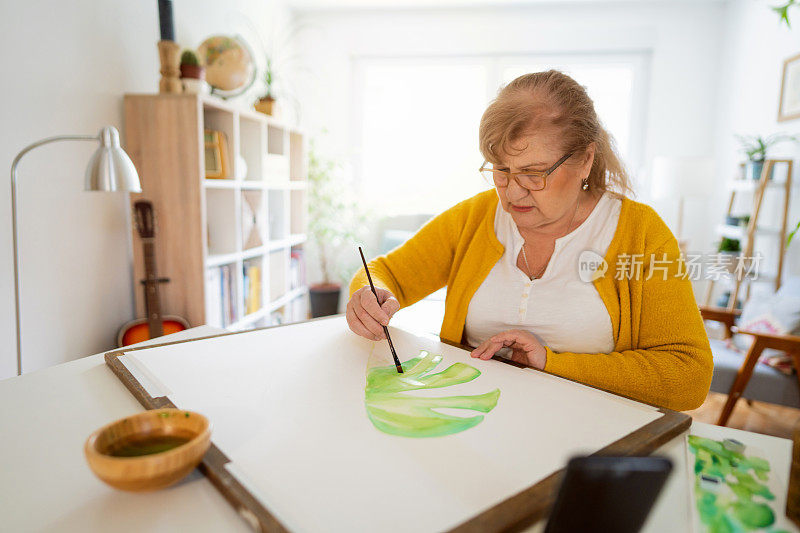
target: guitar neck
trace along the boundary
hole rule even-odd
[[[155,338],[163,335],[163,325],[160,308],[159,290],[155,264],[155,247],[153,238],[143,239],[143,243],[145,274],[145,306],[150,338]]]

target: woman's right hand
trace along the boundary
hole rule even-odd
[[[370,287],[366,286],[354,292],[349,301],[346,308],[346,319],[351,330],[355,333],[370,340],[381,340],[386,338],[382,326],[387,326],[394,313],[400,309],[399,302],[390,291],[380,288],[376,288],[377,300]]]

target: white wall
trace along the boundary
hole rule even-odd
[[[718,90],[718,105],[716,111],[714,136],[718,170],[716,178],[717,187],[723,191],[724,184],[736,174],[738,163],[744,159],[733,134],[753,134],[766,135],[777,132],[784,132],[794,135],[800,134],[800,120],[778,122],[777,118],[783,60],[799,53],[800,21],[800,6],[789,11],[793,18],[793,30],[778,24],[778,17],[769,7],[768,3],[757,0],[732,0],[725,8],[723,42]],[[782,144],[768,154],[773,157],[794,159],[793,183],[800,184],[800,145]],[[778,214],[781,210],[774,193],[767,196],[760,220],[775,228],[779,223]],[[800,275],[800,239],[794,241],[788,250],[786,268],[790,275]],[[720,193],[715,198],[710,210],[715,221],[721,220],[727,207],[727,196]],[[791,198],[789,223],[793,228],[800,217],[800,195],[796,188]]]
[[[664,2],[552,2],[526,6],[476,7],[461,9],[359,10],[314,11],[298,12],[297,17],[306,30],[300,34],[298,48],[305,54],[304,62],[315,73],[299,85],[305,125],[312,136],[326,127],[329,132],[320,147],[329,153],[345,158],[354,158],[353,101],[353,60],[358,57],[377,56],[525,54],[559,52],[591,53],[596,52],[646,51],[650,53],[649,97],[646,105],[643,155],[646,162],[656,155],[690,156],[710,153],[714,147],[714,119],[724,3],[715,1],[678,1]],[[705,210],[690,207],[687,219],[704,221]],[[665,217],[674,216],[670,205],[655,205]],[[640,200],[648,200],[649,188],[641,186],[638,190]],[[428,126],[447,132],[447,124],[437,124],[434,117]],[[310,280],[315,282],[316,268],[312,261],[309,267]],[[632,172],[638,180],[643,169],[632,168]]]
[[[19,166],[20,249],[22,266],[23,371],[28,371],[113,348],[117,329],[133,317],[126,199],[120,195],[82,192],[84,168],[95,146],[88,143],[57,144],[31,151]],[[157,92],[158,76],[157,42],[159,35],[156,1],[138,2],[112,0],[28,1],[0,0],[0,46],[3,68],[2,104],[0,110],[0,166],[8,172],[14,155],[27,144],[51,135],[72,133],[92,134],[108,123],[122,130],[122,95],[127,92]],[[287,18],[287,12],[275,3],[256,0],[215,1],[209,0],[175,0],[174,7],[176,38],[181,45],[195,47],[207,36],[216,33],[240,33],[249,38],[252,34],[243,17],[251,18],[265,35]],[[10,188],[7,181],[0,189],[0,278],[0,338],[6,339],[0,348],[0,378],[16,375]]]

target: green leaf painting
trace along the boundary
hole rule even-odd
[[[688,439],[689,448],[695,459],[694,467],[695,479],[695,501],[700,520],[709,533],[762,531],[779,532],[772,527],[775,523],[775,514],[771,505],[775,497],[766,484],[770,471],[770,463],[762,458],[744,455],[742,444],[732,440],[721,441],[690,435]]]
[[[402,363],[404,374],[399,374],[393,365],[368,369],[365,392],[365,404],[368,416],[375,427],[388,434],[415,438],[444,436],[460,432],[475,426],[483,420],[483,415],[461,417],[442,413],[435,410],[441,408],[462,409],[488,413],[496,406],[500,393],[499,388],[485,394],[466,396],[424,397],[408,394],[409,391],[440,388],[466,383],[478,377],[481,373],[474,367],[458,362],[437,373],[431,373],[442,360],[442,356],[421,351],[420,356]]]

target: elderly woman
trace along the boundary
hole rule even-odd
[[[480,148],[486,160],[481,170],[495,188],[471,197],[432,219],[402,246],[368,263],[379,298],[372,294],[363,268],[352,279],[346,321],[356,334],[379,341],[393,313],[446,285],[448,289],[440,338],[474,347],[472,358],[488,359],[498,354],[538,369],[653,404],[681,411],[701,406],[709,389],[713,368],[710,346],[675,237],[652,208],[622,195],[630,190],[628,178],[584,88],[567,75],[553,70],[520,76],[502,89],[483,115],[479,128]]]

